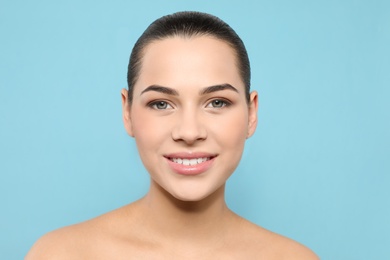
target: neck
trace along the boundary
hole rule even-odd
[[[234,214],[226,206],[224,195],[224,185],[219,189],[204,199],[199,201],[182,201],[175,198],[155,183],[152,179],[150,191],[144,198],[139,201],[141,207],[145,214],[145,226],[155,234],[161,234],[165,240],[178,241],[182,242],[187,240],[189,243],[200,242],[205,242],[209,239],[219,239],[227,229],[227,224]]]

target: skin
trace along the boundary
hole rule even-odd
[[[89,221],[60,229],[45,235],[33,247],[25,259],[319,259],[314,253],[302,245],[289,239],[266,230],[240,217],[228,209],[224,196],[225,183],[239,163],[246,139],[253,135],[257,124],[257,92],[251,92],[249,104],[245,97],[244,85],[237,70],[234,52],[226,43],[208,36],[199,36],[190,38],[173,37],[153,42],[146,47],[139,78],[134,88],[134,100],[129,104],[126,90],[122,90],[123,119],[126,130],[130,136],[135,138],[140,156],[151,177],[150,189],[146,196],[135,202]],[[193,175],[185,175],[175,172],[167,157],[178,154],[188,156],[198,153],[213,157],[211,165],[199,174]],[[209,86],[217,86],[223,86],[216,90]],[[235,88],[226,87],[226,83]]]

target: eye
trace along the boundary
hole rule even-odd
[[[220,99],[214,99],[216,100],[212,100],[207,106],[208,107],[216,108],[220,108],[230,105],[230,103],[224,100]]]
[[[150,103],[149,102],[148,106],[154,109],[159,110],[171,109],[173,107],[167,103],[169,102],[163,101],[155,101]]]

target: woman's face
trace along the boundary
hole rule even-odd
[[[254,133],[257,122],[257,93],[251,93],[250,104],[246,102],[245,88],[239,73],[234,52],[228,44],[208,36],[197,36],[189,38],[173,37],[153,42],[145,47],[139,78],[134,87],[133,99],[131,105],[127,102],[127,90],[122,90],[124,121],[127,132],[135,138],[140,156],[152,179],[152,188],[159,186],[176,198],[185,201],[198,201],[223,188],[226,181],[238,165],[243,151],[245,140]]]

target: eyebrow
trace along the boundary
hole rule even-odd
[[[141,95],[146,92],[153,91],[154,91],[170,95],[178,96],[180,94],[177,91],[171,88],[158,85],[152,85],[150,86],[149,86],[141,92]]]
[[[230,90],[239,93],[239,92],[236,88],[231,85],[226,83],[227,84],[220,84],[207,87],[203,88],[200,92],[200,95],[203,95],[219,91],[226,90]],[[175,96],[178,96],[179,94],[176,90],[168,87],[157,85],[151,85],[144,89],[141,93],[141,95],[146,92],[153,91],[162,93]]]
[[[225,90],[231,90],[235,92],[239,93],[239,92],[236,88],[229,84],[218,84],[220,85],[215,85],[207,87],[201,90],[200,93],[201,95],[208,94],[214,92]]]

